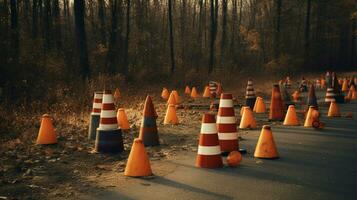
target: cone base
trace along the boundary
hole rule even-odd
[[[36,140],[36,145],[53,145],[58,143],[57,140],[56,141],[48,142],[43,142],[39,141],[38,143]]]
[[[211,168],[211,169],[215,168],[219,168],[223,167],[223,163],[222,159],[220,155],[197,155],[196,160],[196,167],[205,168]]]
[[[95,115],[91,114],[90,118],[90,122],[88,134],[88,139],[91,140],[95,140],[96,138],[96,130],[99,126],[100,119],[100,115]]]
[[[270,157],[258,156],[254,156],[254,158],[264,159],[271,160],[279,159],[279,156]]]
[[[120,153],[124,151],[122,133],[120,129],[112,130],[98,130],[97,128],[97,131],[95,143],[95,151],[102,153]]]

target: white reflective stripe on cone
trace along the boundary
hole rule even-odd
[[[116,114],[114,110],[101,110],[101,117],[104,118],[114,118],[115,117],[116,119]]]
[[[218,136],[219,140],[234,140],[238,139],[238,133],[236,132],[232,133],[218,133]]]
[[[114,130],[118,129],[118,125],[116,124],[100,124],[97,130]]]
[[[103,97],[102,103],[105,104],[113,103],[114,102],[114,98],[112,94],[104,94]]]
[[[217,124],[235,124],[236,122],[236,120],[234,116],[217,116]]]
[[[94,99],[102,99],[103,95],[104,94],[100,94],[96,93],[95,92]]]
[[[233,103],[232,99],[220,99],[220,101],[219,106],[222,107],[233,107]]]
[[[216,134],[217,132],[217,130],[216,123],[202,123],[201,128],[201,134]]]
[[[331,98],[332,99],[325,99],[325,102],[335,102],[335,99]]]
[[[221,154],[221,150],[219,145],[215,146],[203,146],[199,145],[198,149],[198,153],[196,154],[203,155],[219,155]]]
[[[101,109],[102,105],[101,103],[93,103],[93,108],[96,108]]]
[[[100,112],[92,112],[91,115],[93,115],[100,116]]]

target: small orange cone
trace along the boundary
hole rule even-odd
[[[345,79],[343,79],[342,90],[342,92],[347,92],[348,90],[348,81],[345,77]]]
[[[245,106],[243,110],[243,114],[240,123],[239,128],[242,129],[248,128],[252,129],[257,128],[256,120],[255,119],[251,110],[249,106]]]
[[[293,102],[298,103],[296,102],[300,102],[300,92],[299,91],[295,91],[292,95],[293,99]]]
[[[41,124],[38,135],[37,139],[36,144],[55,144],[57,143],[57,139],[54,127],[53,126],[52,120],[50,115],[46,114],[45,113],[42,117]]]
[[[198,93],[196,89],[196,87],[192,87],[191,93],[191,97],[194,98],[198,98],[199,97]]]
[[[176,104],[179,104],[180,102],[180,97],[177,91],[178,90],[173,90],[172,93],[174,94],[176,102]]]
[[[117,112],[117,119],[119,128],[123,130],[127,130],[131,128],[130,127],[127,117],[127,116],[125,112],[124,108],[119,108]]]
[[[295,126],[299,125],[298,118],[296,112],[295,107],[294,105],[290,105],[288,108],[288,109],[283,125],[294,126]]]
[[[167,109],[166,115],[164,121],[165,126],[166,124],[170,124],[177,125],[179,122],[178,118],[177,118],[175,105],[171,104],[170,104]]]
[[[336,102],[331,102],[330,105],[328,112],[328,117],[341,117],[341,115],[339,107]]]
[[[167,105],[174,104],[172,105],[177,105],[177,102],[174,92],[172,91],[168,99],[167,104]]]
[[[221,151],[219,143],[216,125],[215,115],[207,113],[203,115],[201,129],[199,139],[199,143],[198,150],[196,158],[196,165],[197,167],[206,168],[216,168],[223,167],[223,164],[221,155]]]
[[[271,127],[267,125],[264,125],[261,131],[256,147],[254,155],[254,157],[259,158],[266,158],[271,159],[280,157],[278,155],[278,154],[276,146],[271,129]]]
[[[211,96],[209,87],[207,86],[205,86],[205,89],[203,95],[204,98],[209,98]]]
[[[350,96],[350,100],[357,100],[357,92],[354,85],[351,85],[350,90],[351,95]]]
[[[190,95],[191,94],[191,90],[189,86],[186,86],[185,89],[185,93],[186,95]]]
[[[166,100],[169,98],[169,90],[168,92],[167,88],[163,88],[161,95],[162,98]]]
[[[275,121],[273,120],[279,121],[284,119],[284,108],[282,99],[279,86],[278,84],[274,84],[273,86],[271,98],[269,116],[269,120],[271,121]]]
[[[308,111],[306,117],[304,124],[304,127],[312,127],[313,122],[316,121],[320,121],[318,120],[319,116],[319,112],[317,111],[317,107],[313,106],[310,106]]]
[[[135,138],[128,159],[124,173],[125,176],[136,177],[141,177],[154,175],[152,173],[150,162],[146,151],[143,143],[141,139],[137,138]]]
[[[121,94],[118,88],[117,87],[114,93],[114,98],[115,102],[118,102],[121,96]]]
[[[266,111],[266,107],[264,101],[262,97],[257,97],[253,110],[254,112],[259,113],[265,113]]]

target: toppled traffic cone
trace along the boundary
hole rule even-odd
[[[312,127],[313,122],[315,121],[319,121],[319,112],[317,111],[317,107],[313,106],[310,106],[305,119],[304,126],[305,127]]]
[[[127,161],[127,162],[124,173],[125,176],[136,177],[141,177],[154,175],[152,173],[150,162],[146,151],[143,143],[141,139],[137,138],[135,138]]]
[[[269,116],[269,120],[272,121],[279,121],[284,119],[284,111],[283,104],[280,92],[279,86],[278,84],[274,84],[273,87],[271,99]]]
[[[176,101],[176,105],[180,103],[180,97],[177,91],[178,90],[173,90],[172,92],[174,96]]]
[[[191,90],[189,86],[186,86],[185,88],[185,92],[184,92],[186,95],[190,95],[191,94]]]
[[[292,95],[293,99],[293,102],[297,103],[301,101],[300,97],[300,93],[297,89]]]
[[[56,134],[52,121],[51,116],[47,114],[44,114],[42,117],[41,124],[36,142],[36,144],[56,144],[57,142],[57,138]]]
[[[244,129],[248,128],[252,129],[257,128],[257,124],[255,118],[254,119],[253,113],[249,106],[244,107],[244,108],[242,116],[239,127],[240,129]]]
[[[331,102],[330,105],[328,112],[328,117],[341,117],[341,115],[339,107],[336,102]]]
[[[330,103],[335,101],[335,96],[334,89],[332,88],[327,88],[325,99],[326,104],[327,103]]]
[[[114,99],[112,94],[110,90],[105,90],[103,96],[99,128],[98,126],[97,131],[95,145],[95,151],[102,153],[119,153],[124,150],[122,134],[121,129],[118,128],[118,124],[115,110]]]
[[[124,108],[119,108],[117,112],[117,119],[119,128],[123,130],[127,130],[130,129],[130,125],[128,121],[127,116],[125,112]]]
[[[178,103],[175,96],[175,93],[172,91],[170,94],[169,99],[168,97],[167,105],[173,104],[171,105],[177,105]]]
[[[199,97],[198,93],[196,89],[196,87],[192,87],[191,93],[191,97],[194,98],[198,98]]]
[[[206,98],[210,98],[211,94],[210,93],[209,87],[207,86],[205,86],[204,92],[202,97]]]
[[[121,96],[121,94],[118,88],[117,87],[114,93],[114,99],[117,104]]]
[[[254,112],[259,113],[265,113],[266,111],[266,107],[264,101],[262,97],[257,97],[253,110]]]
[[[140,132],[139,137],[143,142],[145,146],[156,146],[160,144],[159,141],[159,137],[156,122],[157,117],[155,109],[152,100],[150,96],[147,96],[144,107],[143,113],[143,117],[140,129]]]
[[[221,150],[219,144],[218,136],[217,131],[215,119],[215,115],[206,113],[208,114],[203,115],[200,135],[199,139],[199,143],[197,155],[196,160],[196,165],[197,167],[206,168],[216,168],[223,167],[223,163],[221,155]]]
[[[278,154],[276,146],[271,129],[271,127],[267,125],[264,125],[261,131],[256,147],[254,154],[254,157],[259,158],[263,158],[272,159],[280,157],[278,155]]]
[[[92,111],[90,115],[90,122],[88,134],[88,139],[93,139],[93,141],[96,137],[96,129],[98,128],[99,124],[101,110],[102,102],[103,92],[95,92],[94,95],[93,106]]]
[[[222,152],[229,152],[234,151],[239,149],[238,139],[238,135],[237,131],[235,114],[234,109],[233,102],[233,98],[232,94],[224,93],[221,94],[221,95],[217,117],[217,124],[218,136],[221,149]]]
[[[246,102],[246,106],[248,106],[252,109],[254,108],[254,104],[256,100],[256,97],[255,92],[253,86],[253,82],[250,78],[247,83],[246,92],[246,97],[245,95]]]
[[[348,81],[345,77],[345,79],[343,79],[342,90],[342,92],[347,92],[349,88],[348,87]]]
[[[176,125],[180,122],[179,121],[177,117],[175,105],[171,104],[169,104],[167,109],[164,121],[165,126],[167,124],[171,124]]]
[[[166,100],[168,99],[170,94],[169,93],[168,89],[167,88],[163,88],[161,95],[162,98]]]
[[[296,112],[295,107],[294,105],[290,105],[288,108],[287,115],[286,113],[285,119],[283,125],[291,126],[295,126],[299,125],[298,118]]]
[[[240,152],[238,151],[232,151],[232,153],[231,151],[227,157],[227,162],[228,166],[233,167],[237,167],[240,163],[242,160],[242,156]]]
[[[313,85],[311,85],[309,89],[307,101],[307,105],[309,106],[313,106],[318,107],[317,98],[316,99],[315,89]]]

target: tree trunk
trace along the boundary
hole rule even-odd
[[[129,45],[130,27],[130,14],[131,4],[131,0],[127,0],[127,5],[126,22],[126,38],[124,50],[124,59],[123,74],[126,76],[128,73],[129,66],[128,62],[129,50]]]
[[[305,28],[305,36],[304,34],[305,38],[304,38],[305,40],[305,44],[304,45],[306,54],[308,57],[308,51],[310,43],[309,43],[310,27],[310,21],[311,5],[311,0],[308,0],[307,3],[306,17]]]
[[[281,14],[282,0],[276,0],[277,5],[276,6],[276,22],[275,39],[275,44],[274,55],[275,59],[277,59],[279,58],[280,50],[280,28]]]
[[[60,14],[59,0],[53,0],[53,12],[55,28],[54,29],[54,35],[56,43],[56,45],[58,52],[60,52],[62,48],[62,35],[61,31],[62,31],[61,27]]]
[[[227,33],[226,27],[227,29],[227,12],[228,4],[227,0],[222,0],[222,13],[223,17],[222,22],[222,32],[221,49],[221,63],[225,62],[224,61],[225,53],[226,37]]]
[[[105,4],[104,0],[98,0],[98,15],[100,23],[100,29],[101,39],[101,43],[105,46],[107,46],[106,32],[105,21]]]
[[[33,38],[37,38],[38,34],[38,2],[39,4],[38,0],[33,0],[32,11],[32,36]]]
[[[76,37],[78,56],[79,54],[80,74],[83,79],[90,77],[90,69],[88,57],[87,46],[86,36],[84,19],[85,15],[85,0],[74,0],[74,8]]]
[[[216,19],[217,19],[215,15],[215,11],[214,0],[211,0],[210,3],[211,3],[210,8],[211,16],[211,20],[210,37],[210,56],[209,60],[208,73],[211,74],[213,70],[214,64],[214,56],[215,50],[214,52],[215,40],[216,33],[215,35],[216,29]]]
[[[168,0],[168,9],[169,27],[169,32],[170,48],[171,66],[170,72],[172,76],[175,70],[175,60],[174,45],[173,28],[172,10],[172,0]]]
[[[16,0],[10,0],[10,4],[11,20],[11,28],[12,44],[13,50],[12,59],[16,65],[17,62],[18,64],[19,58],[19,39],[18,20],[18,13],[17,4],[18,4]]]

